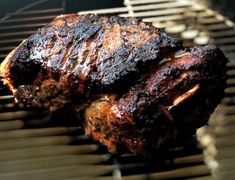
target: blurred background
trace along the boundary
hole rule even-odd
[[[75,13],[82,10],[96,9],[107,8],[115,7],[119,7],[123,6],[123,1],[121,0],[84,0],[48,0],[52,2],[50,3],[42,3],[46,1],[38,0],[0,0],[0,5],[1,9],[0,14],[1,17],[8,13],[16,11],[22,8],[26,7],[26,9],[29,4],[40,4],[41,8],[45,8],[46,9],[50,7],[55,7],[57,6],[66,7],[66,11],[71,13]],[[48,5],[51,4],[53,5]]]
[[[71,112],[65,112],[54,117],[47,113],[26,108],[16,103],[10,91],[0,82],[0,179],[15,179],[19,180],[32,179],[77,179],[82,176],[85,180],[98,177],[103,180],[116,179],[134,180],[139,179],[176,179],[209,180],[215,178],[223,180],[235,179],[235,131],[235,33],[234,29],[235,13],[235,0],[229,0],[111,0],[0,0],[0,62],[5,58],[7,54],[38,29],[49,22],[58,15],[66,13],[75,13],[82,14],[90,12],[100,15],[118,15],[124,17],[133,16],[164,30],[170,35],[181,39],[185,47],[197,45],[215,44],[220,47],[229,59],[227,77],[227,85],[225,97],[210,119],[208,126],[203,127],[193,139],[184,145],[170,150],[169,157],[161,161],[155,159],[136,156],[132,154],[120,156],[111,154],[102,146],[85,135],[73,124],[66,124],[73,118]],[[198,138],[202,144],[198,143]]]
[[[56,4],[63,4],[63,6],[66,6],[66,9],[68,13],[74,13],[80,11],[94,9],[98,9],[115,7],[119,7],[123,6],[123,0],[72,0],[49,0]],[[235,20],[235,1],[233,0],[199,0],[200,3],[208,5],[208,6],[218,10],[225,15],[231,18],[231,19]],[[13,12],[28,5],[28,4],[40,2],[40,0],[0,0],[0,5],[1,9],[0,13],[0,17],[4,16],[6,13]],[[48,5],[45,4],[41,6],[48,9]]]
[[[197,2],[207,5],[207,6],[216,10],[219,10],[223,15],[227,16],[234,21],[235,21],[235,1],[233,0],[200,0]]]

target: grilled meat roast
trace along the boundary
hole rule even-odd
[[[210,114],[222,98],[225,85],[226,57],[216,46],[195,47],[184,49],[180,41],[168,36],[160,30],[148,24],[139,21],[133,18],[109,17],[99,17],[93,14],[81,15],[70,14],[59,16],[49,24],[41,28],[10,53],[1,65],[0,74],[8,85],[18,101],[28,106],[45,108],[55,111],[62,108],[67,104],[72,105],[78,112],[84,116],[84,127],[87,134],[106,145],[111,152],[121,152],[129,151],[139,154],[150,154],[161,148],[167,147],[193,134],[197,128],[205,124]]]
[[[132,18],[127,19],[118,17],[101,17],[91,14],[79,16],[74,14],[60,16],[55,19],[49,24],[40,29],[34,34],[26,40],[10,54],[3,63],[1,69],[1,73],[7,83],[18,100],[30,106],[50,108],[53,111],[62,107],[65,103],[70,103],[72,99],[81,99],[81,97],[90,97],[102,92],[117,91],[127,85],[130,77],[135,78],[144,67],[151,63],[156,63],[160,61],[164,55],[173,51],[181,48],[181,43],[150,25],[138,21]]]

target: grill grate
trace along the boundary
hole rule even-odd
[[[200,145],[195,145],[195,138],[185,146],[175,148],[170,151],[168,157],[164,159],[137,156],[130,154],[120,156],[111,154],[101,145],[86,136],[80,128],[75,126],[70,115],[66,119],[34,109],[26,109],[20,104],[16,104],[13,97],[5,86],[0,85],[0,144],[0,179],[93,179],[98,179],[102,180],[111,179],[137,180],[142,179],[206,179],[212,179],[210,169],[214,177],[221,178],[228,172],[227,176],[234,175],[232,171],[235,165],[235,156],[234,149],[235,143],[231,140],[234,136],[233,128],[234,124],[235,101],[233,97],[235,93],[235,65],[234,61],[235,55],[235,38],[234,23],[216,12],[198,4],[194,1],[184,0],[124,0],[125,7],[108,9],[79,12],[79,14],[90,12],[105,15],[135,16],[151,23],[155,26],[163,28],[167,33],[182,39],[185,46],[191,46],[195,44],[202,45],[210,43],[216,44],[221,47],[230,59],[228,66],[226,96],[213,114],[208,125],[198,130],[198,137],[204,149],[204,156]],[[57,15],[63,12],[62,5],[49,5],[50,9],[41,9],[39,5],[19,12],[11,13],[0,22],[0,59],[4,58],[22,39],[26,38],[39,27],[48,22]],[[45,1],[47,4],[52,1]]]

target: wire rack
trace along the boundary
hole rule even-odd
[[[121,155],[110,154],[103,146],[86,136],[82,130],[76,124],[70,112],[63,112],[63,116],[59,114],[52,115],[37,109],[26,109],[20,104],[15,103],[14,98],[4,85],[0,85],[0,179],[15,179],[19,180],[36,179],[98,179],[102,180],[111,179],[137,180],[148,179],[199,179],[205,180],[214,178],[221,179],[233,179],[235,163],[235,145],[234,141],[235,107],[235,60],[235,38],[234,23],[217,12],[199,4],[195,1],[185,0],[124,0],[125,7],[78,12],[78,14],[91,13],[106,15],[119,15],[124,17],[131,16],[141,19],[165,30],[168,34],[182,39],[185,46],[212,44],[218,45],[226,54],[229,59],[227,75],[227,82],[226,95],[211,117],[208,125],[198,130],[197,137],[201,143],[196,143],[196,138],[184,145],[170,150],[168,155],[165,159],[137,156],[130,154]],[[63,13],[62,3],[51,1],[43,1],[38,4],[7,15],[0,22],[0,56],[1,60],[24,39],[36,31],[36,29],[47,23],[57,15]],[[44,3],[48,5],[49,9],[42,9],[40,5]]]

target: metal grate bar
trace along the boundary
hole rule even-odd
[[[39,147],[28,148],[22,149],[10,150],[4,151],[0,151],[0,158],[1,162],[6,161],[18,160],[25,159],[30,159],[42,157],[49,157],[58,155],[73,154],[84,154],[91,153],[98,150],[100,146],[98,145],[93,144],[91,145],[84,145],[74,146],[58,145]]]
[[[43,169],[21,172],[10,173],[0,174],[0,178],[3,179],[12,179],[23,180],[32,179],[36,177],[39,179],[62,179],[72,177],[81,177],[94,175],[92,176],[98,176],[110,173],[114,170],[115,166],[111,165],[79,165],[74,165],[72,166],[61,167],[53,168]]]
[[[157,22],[164,21],[171,21],[184,20],[185,18],[184,16],[180,14],[181,15],[170,15],[157,17],[153,17],[143,18],[142,20],[145,22],[150,22],[159,21]]]
[[[3,26],[0,27],[0,30],[14,29],[21,28],[25,28],[32,27],[30,28],[40,27],[45,25],[45,23],[37,23],[33,24],[29,24],[17,25]]]
[[[20,129],[24,127],[24,122],[20,120],[16,120],[12,121],[5,121],[0,123],[0,130],[2,131],[16,129]]]
[[[44,14],[49,13],[56,12],[57,15],[58,12],[62,12],[65,10],[62,8],[50,8],[52,9],[37,10],[28,11],[18,12],[9,13],[6,15],[25,15],[32,14],[30,15],[35,14],[39,14],[46,13]]]
[[[92,165],[100,163],[103,163],[111,158],[109,154],[104,154],[106,155],[64,155],[58,156],[44,157],[32,159],[9,161],[2,163],[0,163],[0,173],[10,173],[25,171],[40,169],[45,169],[53,167],[64,167],[74,165]]]
[[[15,46],[10,46],[6,47],[0,47],[0,51],[7,51],[12,50],[17,47]],[[2,55],[5,57],[7,55]]]
[[[225,24],[211,24],[213,25],[208,25],[205,27],[203,28],[208,30],[211,31],[215,31],[222,30],[233,29],[233,27],[228,26]]]
[[[135,5],[144,4],[159,3],[169,2],[173,2],[176,0],[137,0],[133,1],[124,1],[124,4],[127,5]]]
[[[117,8],[103,9],[88,11],[77,12],[79,13],[77,14],[85,14],[89,13],[100,14],[110,14],[124,12],[128,12],[128,8],[124,7],[120,7],[122,8]]]
[[[162,10],[154,11],[140,12],[136,12],[136,13],[132,15],[132,17],[143,17],[158,16],[168,15],[172,14],[176,14],[185,12],[185,8],[173,8],[171,9]],[[129,14],[120,14],[120,16],[125,17],[131,16]]]
[[[31,111],[18,111],[16,112],[4,112],[0,113],[0,122],[4,120],[18,119],[22,118],[31,117],[37,115],[41,115],[42,113],[43,112]],[[45,115],[48,113],[44,112],[44,116]]]
[[[35,32],[37,31],[20,31],[18,32],[14,32],[6,33],[2,33],[1,32],[0,37],[7,37],[5,36],[9,37],[19,35],[30,35],[34,33]],[[4,48],[6,48],[5,46]]]
[[[14,96],[12,95],[3,95],[5,96],[0,96],[0,101],[7,100],[14,100]]]
[[[235,44],[235,37],[230,37],[226,38],[222,38],[214,40],[214,43],[218,44],[216,45],[221,45],[231,43]]]
[[[13,121],[14,123],[15,124],[11,125],[8,131],[1,131],[0,134],[0,140],[6,140],[22,138],[41,137],[50,136],[61,135],[70,133],[75,132],[76,132],[80,129],[77,127],[63,127],[47,128],[43,128],[25,129],[21,129],[19,128],[22,128],[24,126],[24,122],[22,121],[18,122],[19,120],[17,122]],[[19,129],[19,130],[11,130],[13,129]],[[3,130],[7,130],[6,128]],[[8,126],[5,127],[9,127],[9,124]]]
[[[7,150],[19,149],[35,147],[49,146],[56,145],[66,145],[70,143],[72,139],[71,137],[67,136],[52,136],[48,137],[40,137],[26,138],[16,139],[8,140],[10,139],[5,140],[1,140],[1,143],[5,145],[3,146],[0,147],[0,151]]]
[[[210,36],[217,39],[222,37],[229,36],[235,36],[235,31],[233,30],[227,30],[225,29],[224,31],[216,32],[210,32]]]
[[[163,172],[149,174],[145,175],[142,175],[128,176],[122,178],[126,180],[142,179],[147,179],[145,178],[152,179],[163,179],[184,178],[196,176],[202,176],[210,174],[210,172],[207,166],[205,165],[198,165],[200,166],[195,166],[184,168],[180,168],[175,170]]]
[[[17,39],[12,39],[0,40],[0,44],[13,43],[18,42],[19,43],[23,41],[24,40],[26,39],[24,38],[15,38]]]
[[[9,19],[4,21],[0,21],[0,24],[8,23],[17,22],[25,22],[29,21],[44,20],[50,20],[56,17],[55,15],[50,15],[52,16],[39,16],[35,17],[23,18]]]
[[[0,58],[5,58],[7,55],[8,54],[0,54]]]
[[[169,2],[171,3],[154,4],[148,5],[134,6],[130,9],[133,11],[140,11],[145,10],[143,11],[152,10],[163,9],[174,8],[178,7],[178,8],[182,7],[186,7],[190,6],[190,3],[188,2]],[[102,9],[90,11],[84,11],[77,13],[80,14],[92,13],[97,14],[109,14],[117,13],[128,12],[129,9],[126,7],[120,7],[122,8],[118,8]]]

